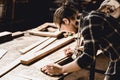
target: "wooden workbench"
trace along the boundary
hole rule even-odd
[[[63,49],[69,46],[73,46],[76,45],[76,42],[74,42],[64,47],[41,59],[30,65],[26,65],[20,64],[13,69],[11,70],[0,78],[0,80],[56,80],[61,79],[62,76],[58,77],[51,77],[44,74],[40,71],[40,67],[41,68],[45,65],[49,63],[54,62],[66,56],[63,53]],[[35,36],[26,34],[24,36],[11,40],[11,41],[0,44],[0,48],[5,49],[8,51],[2,58],[1,60],[0,58],[0,69],[2,69],[3,68],[17,59],[21,56],[21,53],[18,51],[28,46],[29,45],[34,43],[38,41],[39,40],[43,39],[44,37]],[[66,76],[61,80],[88,80],[89,75],[89,71],[87,70],[81,70],[83,71],[78,71],[70,74]],[[107,65],[108,60],[105,56],[101,55],[99,57],[98,55],[97,64],[97,68],[99,68],[105,70]],[[96,73],[96,80],[103,80],[104,75],[102,74]],[[99,63],[102,62],[104,60],[105,59],[104,63]]]

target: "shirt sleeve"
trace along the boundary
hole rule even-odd
[[[99,48],[98,44],[98,40],[101,38],[102,34],[101,31],[102,33],[102,27],[103,21],[102,23],[103,19],[102,21],[101,18],[94,16],[87,16],[84,20],[82,26],[81,34],[83,35],[84,41],[84,50],[81,56],[78,57],[76,61],[78,65],[82,68],[86,68],[88,66],[92,64],[96,57],[97,51]]]

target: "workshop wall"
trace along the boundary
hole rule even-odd
[[[12,31],[12,32],[16,31],[20,31],[29,29],[34,28],[46,22],[52,22],[53,18],[53,14],[56,9],[57,8],[62,5],[65,1],[68,1],[66,0],[0,0],[0,32],[5,31]],[[77,8],[78,7],[80,11],[85,10],[85,11],[89,11],[97,9],[99,5],[100,5],[103,0],[68,0],[71,1],[76,4]]]
[[[31,28],[36,27],[41,24],[45,22],[50,21],[52,20],[50,14],[49,8],[51,4],[51,1],[49,0],[41,0],[43,1],[39,0],[0,0],[0,31],[4,31],[7,30],[11,31],[22,30],[30,29]]]

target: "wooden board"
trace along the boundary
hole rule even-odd
[[[59,27],[56,27],[54,23],[49,23],[47,22],[43,24],[34,29],[35,30],[40,31],[44,29],[49,27],[50,26],[58,28]]]
[[[7,31],[3,31],[5,32],[1,32],[0,35],[0,43],[1,43],[12,40],[12,33]]]
[[[42,43],[38,46],[34,48],[30,51],[25,54],[32,54],[44,48],[52,43],[56,40],[58,39],[56,38],[49,38],[48,40]]]
[[[26,47],[23,49],[19,50],[20,53],[23,54],[31,50],[44,42],[50,38],[48,37],[46,38],[45,38],[37,42],[30,45],[31,46]]]
[[[72,42],[73,40],[74,42],[74,37],[68,37],[66,38],[65,38],[59,41],[55,44],[47,47],[33,54],[34,53],[30,54],[29,54],[21,59],[21,63],[25,65],[31,64],[32,63],[42,58],[47,55],[52,53],[53,52],[66,45]]]
[[[50,32],[46,32],[40,31],[32,30],[27,32],[30,34],[40,36],[53,37],[60,38],[58,37],[62,36],[63,32],[62,31]]]
[[[0,32],[0,37],[6,36],[7,35],[11,35],[13,33],[6,31],[2,32]]]
[[[13,39],[14,38],[18,38],[19,37],[24,36],[24,32],[18,31],[13,33],[12,34]]]

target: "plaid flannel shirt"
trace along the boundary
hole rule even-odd
[[[91,11],[91,12],[87,14],[87,15],[82,18],[81,23],[81,34],[83,35],[84,41],[84,50],[81,56],[78,57],[76,61],[78,65],[82,68],[88,67],[88,66],[92,64],[96,57],[97,52],[98,50],[102,50],[104,54],[108,56],[110,58],[110,62],[108,66],[108,69],[106,70],[106,74],[112,75],[116,74],[116,68],[117,68],[116,64],[119,60],[120,56],[120,25],[117,21],[116,19],[111,16],[104,13],[103,13],[96,11]]]

